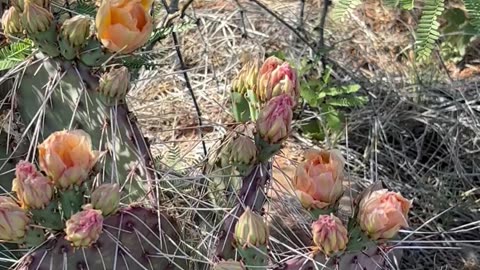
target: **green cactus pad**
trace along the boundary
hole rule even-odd
[[[65,39],[60,36],[59,39],[59,44],[60,52],[65,59],[69,60],[73,60],[76,56],[77,53],[76,49],[71,46],[67,43]]]
[[[104,229],[98,241],[88,248],[78,248],[74,249],[62,234],[51,240],[25,257],[19,264],[16,269],[26,270],[33,269],[41,270],[52,269],[115,269],[119,270],[128,269],[152,269],[159,270],[188,269],[185,257],[179,247],[181,241],[175,221],[165,214],[154,210],[141,207],[131,207],[121,210],[115,215],[104,220]]]
[[[248,247],[246,248],[238,247],[237,250],[242,258],[243,262],[247,269],[262,269],[263,266],[265,270],[269,262],[268,255],[267,247],[265,246],[261,246],[259,247]]]
[[[17,90],[17,109],[24,125],[34,134],[38,134],[36,141],[41,142],[54,132],[63,130],[82,129],[90,135],[94,150],[107,151],[97,164],[99,182],[119,182],[123,189],[127,190],[129,195],[128,200],[134,201],[139,198],[143,198],[152,185],[152,180],[155,176],[152,170],[146,169],[152,167],[151,157],[148,146],[129,111],[126,104],[118,104],[108,105],[105,97],[96,91],[98,84],[98,78],[91,75],[88,68],[81,64],[75,66],[70,63],[46,58],[29,66],[25,72]],[[34,132],[39,128],[39,133]]]
[[[30,227],[29,227],[26,232],[25,241],[26,246],[29,247],[33,247],[41,245],[46,239],[45,233],[43,229],[42,228]]]
[[[96,40],[92,38],[88,42],[83,49],[79,56],[80,61],[87,66],[94,67],[98,67],[110,58],[111,54],[103,50],[101,44]]]
[[[59,208],[58,201],[53,200],[43,209],[34,209],[30,210],[32,216],[32,220],[37,224],[46,228],[54,230],[63,230],[64,226],[62,219],[61,213],[59,212]]]
[[[60,55],[60,52],[58,48],[56,32],[56,26],[54,22],[47,31],[36,33],[38,34],[32,34],[28,36],[30,37],[39,48],[40,50],[41,51],[51,57],[56,57]]]
[[[62,191],[59,192],[60,199],[63,217],[66,220],[70,219],[71,216],[80,211],[81,211],[81,208],[84,203],[84,188],[76,186],[74,186],[74,187],[68,190]]]

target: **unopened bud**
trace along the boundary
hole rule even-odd
[[[291,130],[291,124],[293,116],[292,108],[293,104],[293,100],[292,97],[286,94],[282,94],[273,98],[267,102],[260,112],[257,122],[257,130],[261,138],[266,142],[270,144],[276,144],[280,143],[287,138]]]
[[[101,210],[103,215],[107,216],[115,213],[118,208],[120,200],[120,189],[118,184],[103,184],[94,190],[91,196],[91,203],[94,209]]]
[[[248,206],[240,217],[236,225],[234,237],[238,246],[245,247],[252,246],[257,247],[266,245],[269,235],[267,226],[261,216],[251,211]]]
[[[3,14],[1,24],[2,22],[2,27],[5,34],[8,35],[14,36],[21,33],[22,32],[22,28],[20,18],[20,14],[17,9],[12,6]]]
[[[103,227],[103,217],[101,211],[92,209],[90,205],[85,206],[83,211],[77,213],[70,217],[70,218],[66,223],[65,233],[66,233],[65,239],[71,242],[74,247],[89,247],[98,240],[102,231]]]
[[[53,187],[49,180],[39,172],[37,170],[34,165],[26,161],[20,161],[16,167],[16,177],[13,181],[12,185],[12,189],[16,194],[21,203],[22,207],[28,209],[43,209],[50,201],[53,194]]]
[[[50,28],[53,21],[53,17],[52,13],[43,7],[35,3],[30,1],[26,1],[25,4],[24,11],[21,18],[21,22],[23,27],[28,34],[35,34],[47,31]]]
[[[244,135],[240,135],[234,139],[232,143],[231,156],[231,160],[234,164],[249,165],[256,159],[257,153],[257,148],[255,144],[252,139]]]
[[[77,15],[64,21],[61,27],[61,33],[62,37],[66,40],[69,45],[73,47],[79,47],[86,43],[87,39],[91,36],[91,28],[92,22],[88,16],[82,15]]]
[[[25,211],[14,201],[9,197],[4,196],[0,196],[0,241],[15,242],[23,239],[26,233],[28,223],[30,221]]]
[[[125,97],[128,91],[130,80],[130,74],[125,66],[112,70],[106,73],[100,78],[99,91],[106,96],[111,97],[121,98],[120,99]]]
[[[331,215],[320,215],[317,221],[313,222],[312,226],[313,240],[316,245],[324,254],[328,255],[342,251],[345,249],[348,242],[348,234],[347,230],[341,222],[340,219],[331,214]]]

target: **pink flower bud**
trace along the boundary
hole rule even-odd
[[[283,94],[275,97],[268,101],[261,111],[259,117],[257,121],[257,130],[261,138],[265,141],[270,144],[276,144],[280,143],[287,138],[291,130],[291,124],[293,116],[292,107],[293,101],[291,97],[287,95]]]
[[[27,226],[30,220],[25,212],[14,200],[9,197],[4,196],[0,196],[0,241],[15,242],[23,239],[26,233]]]
[[[320,215],[317,221],[313,222],[312,226],[313,240],[316,245],[324,254],[329,255],[342,251],[345,249],[348,242],[348,235],[347,230],[341,222],[340,219],[331,214],[332,215]]]
[[[266,245],[269,235],[267,226],[260,215],[256,214],[247,207],[244,212],[240,217],[236,225],[234,235],[237,245],[244,247],[251,246],[262,246]]]
[[[298,165],[295,176],[292,183],[298,197],[305,208],[323,209],[331,206],[336,203],[343,193],[344,167],[345,162],[340,152],[335,150],[327,151],[309,150],[305,152],[306,161]]]
[[[101,211],[92,209],[90,205],[87,205],[84,210],[75,214],[66,222],[66,226],[65,230],[66,234],[65,239],[71,242],[74,247],[87,247],[96,242],[100,236],[103,226],[103,217]]]
[[[39,152],[39,159],[40,167],[49,177],[57,187],[63,188],[67,188],[73,185],[80,185],[85,180],[99,158],[99,151],[92,151],[92,145],[90,135],[81,130],[73,130],[71,131],[60,131],[52,133],[43,143],[38,146]]]
[[[116,212],[117,208],[119,207],[120,197],[120,189],[118,184],[103,184],[94,190],[91,196],[91,202],[94,209],[101,210],[103,215],[106,216],[110,215]]]
[[[287,62],[284,62],[276,57],[273,56],[266,59],[259,72],[256,93],[259,100],[265,102],[276,96],[283,94],[286,94],[292,97],[293,102],[292,106],[295,106],[300,94],[300,87],[296,70],[290,66]]]
[[[411,206],[412,202],[404,198],[401,194],[382,189],[373,192],[361,200],[359,207],[359,212],[358,217],[361,228],[365,231],[372,240],[385,239],[389,239],[395,236],[401,228],[405,228],[408,227],[408,213]]]
[[[53,194],[53,188],[47,177],[43,176],[40,172],[37,171],[34,165],[26,161],[20,161],[16,167],[16,177],[13,181],[12,185],[12,189],[16,194],[23,208],[28,209],[43,209],[50,201]]]

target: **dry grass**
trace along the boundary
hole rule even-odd
[[[346,24],[327,23],[328,44],[336,44],[329,58],[337,64],[335,80],[359,82],[371,99],[368,105],[349,114],[345,135],[338,145],[347,158],[349,175],[360,184],[366,185],[378,179],[383,181],[391,188],[414,200],[414,206],[410,218],[411,229],[401,232],[402,241],[395,246],[406,251],[400,269],[480,269],[478,262],[480,235],[480,154],[479,141],[480,127],[479,80],[449,82],[439,79],[447,77],[439,62],[419,71],[411,63],[411,32],[416,18],[411,14],[388,11],[375,1],[366,1]],[[243,10],[233,1],[195,1],[186,18],[198,21],[197,26],[179,34],[182,53],[188,70],[187,74],[200,107],[203,123],[201,127],[170,37],[153,49],[163,56],[159,61],[163,65],[154,71],[144,72],[136,88],[130,94],[129,100],[145,133],[151,140],[153,153],[160,156],[165,167],[199,169],[204,162],[200,133],[209,150],[223,136],[233,120],[229,111],[229,83],[240,67],[240,61],[243,51],[264,54],[281,49],[293,61],[310,56],[308,47],[281,23],[250,1],[239,1]],[[300,159],[304,148],[327,146],[293,134],[276,166],[275,179],[284,183],[292,176],[294,163]],[[276,12],[290,25],[297,26],[299,21],[299,1],[267,1],[268,7]],[[303,29],[314,37],[321,5],[318,1],[307,1]],[[293,206],[280,214],[298,222],[300,214],[297,207]],[[283,190],[278,183],[273,183],[269,194],[274,195]],[[290,244],[290,250],[302,251],[306,247]],[[309,221],[304,220],[300,227],[308,231]],[[293,203],[291,199],[285,198],[283,205]],[[186,204],[191,206],[194,199],[188,197]],[[277,253],[276,257],[279,261],[286,256]],[[174,159],[165,153],[174,153]],[[242,38],[244,29],[248,37]],[[245,21],[245,29],[242,24],[242,15]]]

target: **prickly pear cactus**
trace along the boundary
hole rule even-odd
[[[65,238],[63,233],[49,240],[31,253],[25,256],[21,264],[14,268],[19,270],[42,269],[152,269],[160,270],[179,269],[187,269],[186,259],[180,259],[183,255],[179,246],[181,241],[176,222],[166,214],[155,210],[139,206],[132,206],[123,209],[104,220],[104,230],[98,240],[90,248],[73,248]]]

